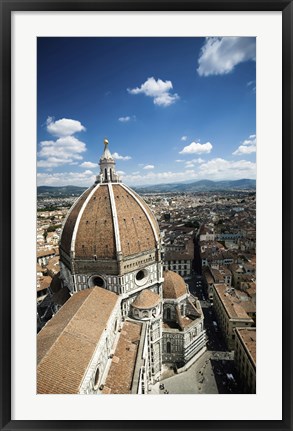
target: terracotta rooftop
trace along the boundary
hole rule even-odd
[[[249,355],[253,361],[254,365],[256,365],[256,328],[237,328],[236,331],[246,350]]]
[[[115,200],[118,219],[121,245],[123,255],[127,256],[153,249],[156,247],[155,237],[153,229],[150,223],[149,218],[152,222],[158,235],[158,227],[157,222],[153,214],[144,201],[139,196],[135,194],[135,196],[144,208],[148,215],[148,217],[132,195],[121,184],[114,184],[113,189]]]
[[[71,208],[64,225],[63,228],[61,236],[60,247],[69,255],[70,255],[70,251],[72,236],[76,221],[82,206],[89,194],[92,190],[93,186],[88,189],[81,195],[79,199],[76,200],[74,204]]]
[[[42,250],[37,252],[37,258],[50,256],[52,255],[56,255],[57,253],[55,248],[51,248],[53,249]]]
[[[157,293],[155,293],[150,290],[143,290],[137,297],[132,304],[133,307],[138,308],[144,308],[146,309],[154,307],[159,303],[161,298],[160,297]]]
[[[172,271],[166,270],[163,275],[164,279],[163,286],[163,298],[168,299],[176,299],[187,293],[187,288],[185,282],[181,276],[176,273]]]
[[[188,314],[184,317],[181,313],[180,307],[177,305],[175,310],[176,312],[176,322],[179,326],[181,330],[183,330],[193,324],[195,320],[200,317],[200,313],[199,312],[191,301],[189,301],[189,307],[192,307],[192,313],[186,313]]]
[[[190,239],[185,243],[184,248],[184,250],[178,251],[172,250],[168,250],[166,247],[165,256],[165,261],[168,260],[192,260],[194,257],[194,246],[193,241],[194,240]]]
[[[43,268],[41,268],[43,267],[38,264],[36,264],[36,271],[39,272],[43,272],[46,270]]]
[[[43,290],[48,288],[50,286],[52,279],[50,276],[43,276],[39,278],[40,287],[36,289],[38,290],[37,291]]]
[[[228,314],[229,318],[234,319],[246,319],[250,321],[252,321],[252,320],[248,315],[242,306],[243,302],[230,295],[228,292],[228,286],[225,284],[214,284],[214,288],[216,291],[224,307]]]
[[[88,258],[92,259],[95,254],[98,258],[111,259],[115,259],[116,254],[116,250],[114,230],[114,226],[111,209],[109,191],[107,185],[100,185],[96,190],[85,207],[79,222],[76,236],[75,247],[75,254],[76,258]]]
[[[58,394],[71,394],[78,393],[81,384],[86,370],[91,360],[101,335],[106,327],[110,316],[116,304],[119,299],[117,295],[102,288],[97,287],[78,292],[69,299],[60,310],[45,326],[39,333],[37,337],[37,393]]]
[[[127,394],[131,392],[132,382],[136,363],[137,353],[141,335],[142,325],[141,323],[137,323],[126,321],[123,326],[120,337],[118,342],[107,378],[105,384],[103,391],[104,394]]]

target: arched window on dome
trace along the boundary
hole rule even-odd
[[[166,349],[167,353],[171,353],[171,342],[168,341],[166,344]]]
[[[112,170],[111,168],[110,171],[110,180],[113,181]]]
[[[107,182],[108,178],[107,170],[105,167],[104,172],[105,179]]]
[[[171,320],[171,309],[169,308],[167,308],[166,313],[166,318],[167,320]]]

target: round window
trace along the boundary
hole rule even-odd
[[[92,276],[89,281],[89,287],[104,287],[104,283],[105,285],[103,278],[102,278],[99,276]]]
[[[148,278],[148,274],[147,270],[143,269],[145,270],[140,270],[136,273],[135,280],[137,285],[141,286],[147,282]]]

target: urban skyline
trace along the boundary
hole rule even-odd
[[[70,185],[90,186],[98,172],[98,158],[105,136],[109,139],[113,155],[117,163],[117,170],[126,184],[133,185],[155,184],[204,179],[217,180],[255,178],[256,129],[255,90],[256,83],[255,38],[213,37],[209,38],[38,38],[38,185]]]

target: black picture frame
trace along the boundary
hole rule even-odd
[[[292,304],[292,217],[292,175],[291,171],[292,163],[292,40],[293,7],[292,1],[284,0],[189,0],[185,1],[173,0],[126,1],[112,0],[105,1],[57,0],[23,0],[18,1],[0,0],[1,10],[0,24],[1,32],[1,121],[0,125],[1,135],[0,158],[1,164],[0,201],[1,220],[0,237],[0,268],[1,286],[0,293],[1,315],[1,387],[0,392],[1,430],[94,430],[113,430],[130,429],[153,430],[161,429],[234,430],[292,430],[292,422]],[[108,10],[113,11],[250,11],[282,11],[282,107],[282,177],[283,219],[282,276],[283,280],[282,293],[282,323],[283,327],[282,338],[283,349],[282,353],[283,369],[282,382],[283,418],[279,421],[261,420],[257,421],[247,420],[237,421],[233,420],[217,421],[210,420],[190,421],[116,421],[46,420],[42,421],[28,420],[11,421],[11,288],[11,184],[11,65],[11,12],[16,11],[92,11]],[[280,281],[280,274],[275,274],[276,281]]]

